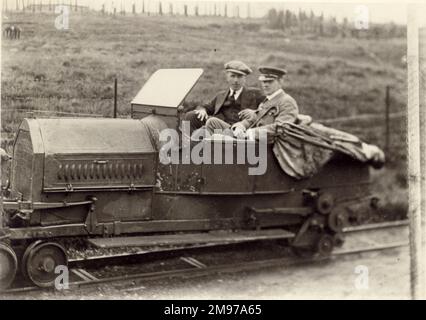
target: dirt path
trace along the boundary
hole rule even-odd
[[[283,269],[277,268],[235,275],[217,276],[206,279],[200,279],[176,283],[166,289],[159,284],[155,287],[147,287],[128,294],[126,298],[173,299],[297,299],[301,298],[312,299],[409,299],[409,263],[408,248],[403,248],[377,253],[377,252],[341,257],[328,262]],[[368,270],[368,286],[363,286],[367,283],[361,280],[358,272]]]

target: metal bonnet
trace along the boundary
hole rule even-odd
[[[59,118],[57,119],[36,119],[40,131],[45,154],[52,154],[94,153],[137,153],[156,152],[151,142],[149,133],[146,129],[139,121],[131,119],[80,118]]]

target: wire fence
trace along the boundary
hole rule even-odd
[[[108,92],[94,95],[89,93],[81,92],[77,98],[73,92],[56,94],[52,93],[36,95],[28,95],[3,92],[1,97],[4,107],[1,108],[1,114],[6,121],[2,120],[2,145],[11,143],[13,133],[21,120],[26,117],[117,117],[117,100],[121,104],[130,102],[127,97],[129,93],[121,91],[119,96],[116,84],[116,78],[114,82],[108,81],[101,82],[110,85],[105,88]],[[322,118],[313,120],[326,125],[333,126],[337,129],[346,130],[364,140],[381,146],[387,153],[391,152],[399,157],[406,153],[405,144],[407,112],[400,112],[390,113],[390,87],[387,85],[383,113],[363,114],[331,118]],[[71,82],[75,85],[75,80],[52,79],[48,80],[42,79],[41,81],[60,83]],[[131,109],[122,107],[120,109],[120,116],[128,117]],[[405,121],[402,123],[395,125],[395,121]],[[84,102],[91,102],[90,105]]]
[[[386,116],[383,114],[361,114],[361,115],[333,118],[324,119],[320,119],[317,121],[326,124],[342,123],[347,122],[358,121],[377,120],[381,120],[385,119]],[[406,112],[400,112],[396,113],[390,113],[388,118],[393,119],[406,118],[407,115]]]
[[[35,99],[50,100],[110,100],[114,99],[114,96],[103,96],[81,97],[74,97],[61,95],[53,96],[54,95],[48,96],[12,96],[4,95],[3,97],[2,95],[2,100],[9,101],[31,101]],[[123,97],[116,97],[119,99],[126,99]]]
[[[30,116],[33,115],[37,114],[52,115],[67,116],[84,117],[103,117],[105,116],[101,114],[91,113],[69,112],[68,112],[49,110],[26,109],[18,109],[6,108],[2,108],[1,111],[4,112],[17,112],[26,114]]]

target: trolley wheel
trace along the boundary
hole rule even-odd
[[[57,275],[55,272],[55,268],[60,265],[67,266],[68,262],[67,256],[64,248],[57,243],[51,242],[36,242],[28,248],[28,254],[25,265],[26,273],[30,281],[32,281],[36,286],[43,287],[53,287]]]
[[[12,283],[15,277],[17,271],[18,265],[17,259],[16,255],[14,251],[11,247],[4,243],[0,243],[0,290],[8,288]]]
[[[343,233],[337,233],[333,235],[334,242],[334,246],[339,247],[340,247],[344,244],[345,240]]]
[[[319,213],[325,215],[329,214],[332,210],[334,206],[334,198],[332,194],[328,193],[323,193],[319,195],[316,201],[316,208]]]
[[[345,225],[347,225],[347,221],[346,216],[345,214],[338,211],[334,211],[329,214],[328,219],[328,225],[329,229],[336,233],[341,233]]]
[[[310,258],[321,257],[328,257],[331,253],[334,247],[335,240],[333,236],[327,233],[324,233],[319,235],[315,243],[311,245],[303,246],[292,246],[292,250],[295,255],[301,258],[306,258],[306,259]]]
[[[334,246],[334,238],[332,235],[328,234],[323,234],[319,239],[316,245],[316,252],[317,252],[319,256],[325,257],[330,255],[333,250]]]
[[[42,240],[37,240],[29,245],[25,250],[24,255],[23,253],[22,260],[20,265],[21,269],[21,272],[25,279],[30,280],[27,271],[27,263],[30,253],[35,247],[41,243],[42,243]]]

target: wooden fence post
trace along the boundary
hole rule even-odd
[[[115,78],[114,81],[114,103],[113,118],[117,118],[117,78]]]
[[[385,105],[385,153],[388,154],[390,149],[390,86],[388,85],[386,86]]]

